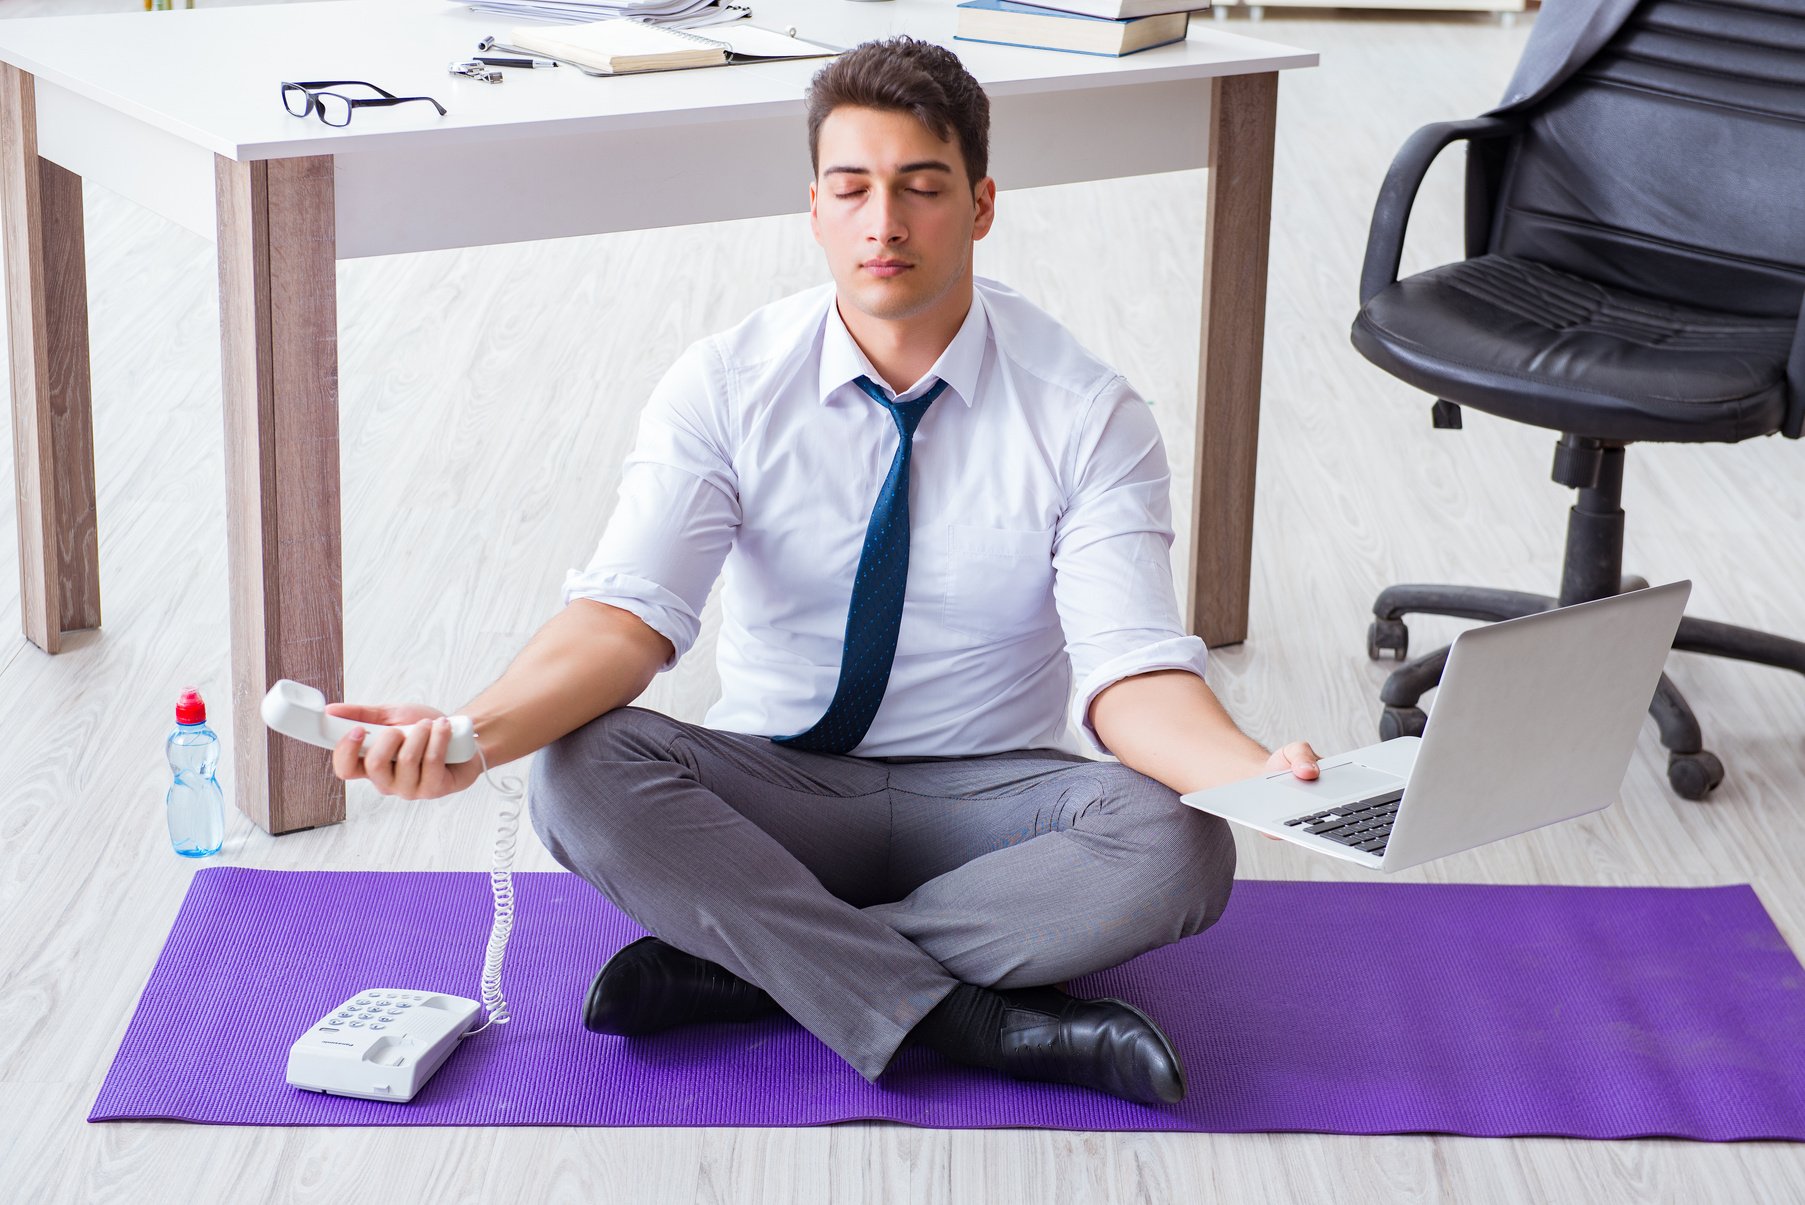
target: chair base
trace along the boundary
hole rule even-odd
[[[1374,621],[1368,633],[1368,654],[1375,660],[1387,655],[1402,661],[1408,654],[1408,632],[1401,620],[1405,614],[1429,614],[1496,622],[1542,612],[1560,605],[1555,597],[1474,586],[1407,584],[1387,587],[1374,603]],[[1650,706],[1663,746],[1669,751],[1668,778],[1677,795],[1690,800],[1703,800],[1724,779],[1724,766],[1716,756],[1703,748],[1701,730],[1693,711],[1668,676],[1663,673]],[[1678,651],[1697,652],[1805,672],[1805,643],[1729,624],[1683,617],[1672,647]],[[1379,692],[1384,708],[1379,727],[1381,739],[1421,734],[1427,717],[1417,704],[1423,694],[1438,686],[1450,651],[1448,645],[1407,662],[1390,675]],[[1647,580],[1629,575],[1619,580],[1617,593],[1648,587]]]

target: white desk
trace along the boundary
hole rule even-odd
[[[789,213],[804,209],[809,171],[801,95],[822,59],[610,78],[570,70],[512,71],[499,87],[448,75],[444,65],[510,24],[439,0],[358,0],[351,2],[0,21],[0,140],[24,635],[53,654],[63,633],[100,624],[81,186],[87,177],[216,242],[220,267],[237,798],[242,809],[275,834],[342,820],[344,795],[322,752],[265,734],[256,709],[270,681],[289,676],[343,697],[335,260]],[[1246,628],[1277,71],[1316,63],[1315,54],[1194,25],[1188,41],[1117,60],[953,41],[951,0],[756,0],[756,20],[839,46],[904,32],[953,47],[993,101],[991,173],[1005,189],[1211,166],[1206,210],[1191,624],[1213,646],[1241,641]],[[279,82],[363,78],[401,95],[433,95],[450,111],[442,119],[426,104],[360,110],[342,131],[285,113]]]

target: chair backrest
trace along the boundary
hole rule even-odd
[[[1797,316],[1805,290],[1805,0],[1649,0],[1587,66],[1527,115],[1527,129],[1512,144],[1491,212],[1489,250],[1549,264],[1602,283],[1698,307],[1762,317]]]

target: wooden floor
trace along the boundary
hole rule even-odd
[[[200,685],[230,746],[216,276],[210,244],[94,188],[87,202],[104,624],[52,659],[16,637],[0,646],[0,1198],[28,1201],[911,1201],[1781,1201],[1805,1192],[1805,1150],[1779,1144],[920,1130],[883,1124],[776,1130],[275,1130],[83,1121],[195,867],[171,854],[164,831],[162,744],[180,688]],[[459,705],[493,679],[556,603],[564,569],[584,562],[609,512],[638,406],[683,346],[772,299],[828,278],[801,216],[694,228],[352,262],[340,267],[347,683],[351,698]],[[1571,494],[1548,480],[1552,436],[1470,413],[1464,432],[1432,431],[1426,399],[1367,366],[1346,342],[1371,200],[1394,150],[1421,123],[1478,113],[1500,94],[1531,23],[1321,13],[1270,17],[1253,32],[1321,50],[1322,68],[1285,76],[1281,97],[1251,639],[1214,657],[1210,679],[1244,729],[1267,743],[1304,738],[1329,751],[1373,740],[1381,667],[1365,660],[1363,635],[1374,591],[1395,580],[1466,581],[1551,590]],[[1695,885],[1751,881],[1795,947],[1804,946],[1805,683],[1780,672],[1676,655],[1670,670],[1695,703],[1730,776],[1709,805],[1680,803],[1667,790],[1652,723],[1645,726],[1618,808],[1404,874],[1415,881]],[[1187,500],[1204,179],[1187,174],[1004,194],[978,267],[1034,296],[1152,397]],[[1738,447],[1631,449],[1627,566],[1654,580],[1694,578],[1693,614],[1805,634],[1800,449],[1776,438]],[[487,864],[495,801],[481,789],[444,803],[385,802],[357,784],[343,826],[270,840],[234,814],[220,865],[284,868],[476,869]],[[1459,154],[1445,156],[1420,199],[1407,271],[1459,255]],[[712,604],[698,648],[641,702],[695,720],[715,695]],[[1363,877],[1364,872],[1256,838],[1241,843],[1247,878]],[[14,0],[0,15],[135,8],[136,0]],[[11,535],[0,539],[0,627],[18,614]],[[1413,622],[1418,648],[1458,630],[1454,621]],[[519,868],[554,867],[528,832]]]

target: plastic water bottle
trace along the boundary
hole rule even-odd
[[[220,750],[217,736],[206,724],[205,705],[197,690],[189,689],[182,694],[176,708],[177,728],[167,737],[166,754],[175,779],[165,798],[169,831],[174,850],[185,857],[205,857],[218,853],[224,843],[224,796],[215,776]]]

